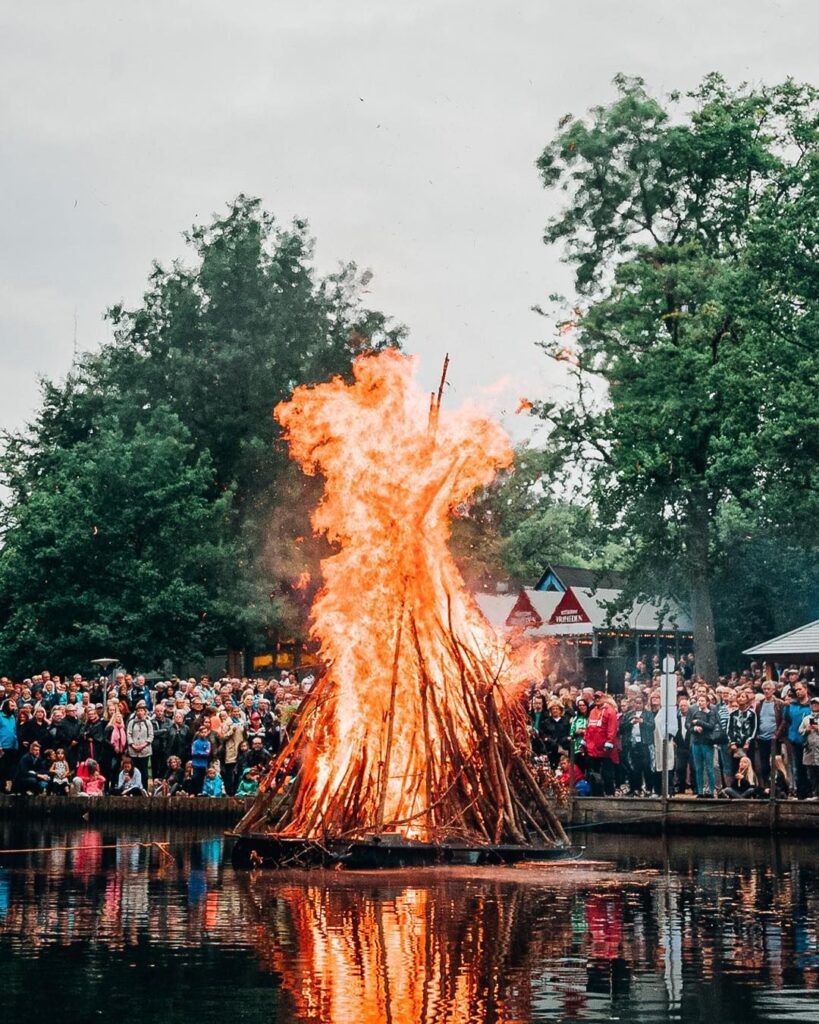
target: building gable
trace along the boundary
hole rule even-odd
[[[563,595],[549,620],[549,625],[558,625],[587,624],[592,621],[580,602],[578,597],[571,587]]]
[[[534,607],[525,590],[522,588],[515,603],[506,619],[506,626],[510,628],[537,628],[543,624],[543,619]]]

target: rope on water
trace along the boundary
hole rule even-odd
[[[105,844],[94,846],[92,850],[136,848],[156,848],[165,859],[173,861],[174,857],[167,848],[168,843],[155,841],[153,842],[135,842],[111,844]],[[75,851],[82,848],[75,845],[67,845],[65,846],[53,846],[15,849],[0,849],[0,856],[21,854]]]

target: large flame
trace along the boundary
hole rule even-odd
[[[467,589],[448,549],[450,511],[512,461],[512,448],[503,430],[474,409],[441,412],[414,384],[415,360],[392,350],[355,360],[352,385],[339,378],[315,387],[302,387],[275,409],[293,456],[307,473],[321,472],[325,482],[324,496],[313,516],[313,527],[338,548],[322,565],[323,586],[313,606],[313,632],[328,670],[307,709],[295,747],[288,755],[300,758],[300,777],[291,815],[279,831],[307,838],[393,828],[409,838],[428,839],[450,825],[467,829],[462,808],[479,803],[480,779],[490,773],[494,797],[508,797],[507,819],[516,815],[495,757],[479,750],[497,717],[496,690],[518,678],[506,648],[483,617]],[[500,838],[503,815],[496,821],[480,823],[485,838]]]

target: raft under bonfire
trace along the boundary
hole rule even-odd
[[[323,841],[262,833],[240,834],[232,833],[235,839],[232,855],[233,866],[240,869],[275,868],[343,868],[349,870],[371,870],[447,866],[507,865],[521,863],[575,859],[581,855],[583,848],[570,845],[555,845],[541,846],[510,844],[471,845],[457,842],[431,843],[413,840],[394,834],[373,835],[361,839]]]

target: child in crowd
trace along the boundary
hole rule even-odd
[[[224,786],[215,764],[211,764],[206,771],[206,775],[200,796],[208,797],[224,797],[225,793]]]
[[[56,750],[54,762],[50,766],[49,772],[50,778],[48,789],[50,794],[65,795],[69,792],[71,780],[70,768],[66,758],[65,750],[62,747]]]

